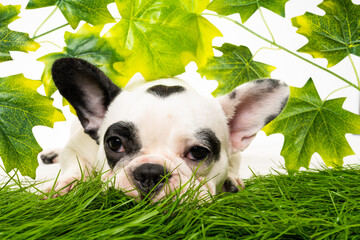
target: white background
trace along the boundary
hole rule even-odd
[[[267,50],[262,50],[256,56],[254,60],[266,63],[278,68],[272,72],[272,78],[281,79],[291,86],[302,87],[310,77],[313,79],[321,97],[325,98],[330,92],[346,84],[333,76],[283,51]],[[286,19],[262,7],[262,12],[274,36],[277,43],[295,52],[308,42],[306,38],[296,33],[297,28],[293,27],[290,18],[302,15],[307,11],[320,15],[325,13],[317,7],[321,0],[290,0],[286,5]],[[21,52],[11,52],[13,61],[0,63],[0,77],[22,73],[29,79],[39,80],[45,65],[35,59],[52,52],[58,52],[63,51],[49,42],[54,43],[59,46],[65,46],[64,39],[64,31],[77,32],[69,27],[61,29],[36,40],[42,45],[36,52],[25,53]],[[280,153],[283,142],[283,137],[280,133],[266,137],[264,132],[260,132],[256,138],[247,150],[242,154],[243,162],[240,175],[244,178],[251,176],[252,171],[263,174],[269,173],[270,168],[278,169],[285,163]],[[224,19],[206,16],[222,33],[224,37],[214,39],[213,46],[220,46],[225,42],[249,47],[253,55],[260,47],[271,47],[270,45],[234,24]],[[16,31],[27,32],[32,37],[37,28],[52,11],[55,7],[50,7],[33,10],[24,10],[28,0],[0,0],[2,5],[22,5],[21,18],[10,24],[9,28]],[[35,127],[33,131],[38,142],[44,149],[55,148],[63,146],[69,137],[69,123],[74,117],[69,113],[68,108],[64,108],[65,116],[70,121],[56,123],[53,129],[41,126]],[[186,68],[186,73],[180,76],[185,80],[189,80],[200,91],[210,92],[216,88],[216,83],[212,81],[207,81],[196,72],[197,68],[196,63],[190,63]],[[334,94],[331,98],[340,97],[347,97],[344,108],[355,113],[359,112],[359,92],[352,88],[347,88]],[[271,39],[258,10],[244,25],[261,35]],[[329,69],[356,84],[355,75],[348,58]],[[348,134],[346,136],[357,155],[344,158],[345,164],[354,163],[360,163],[360,137]],[[37,34],[46,32],[67,22],[58,9],[55,13]],[[57,170],[57,166],[47,166],[41,165],[37,171],[37,178],[54,175]],[[325,59],[313,59],[310,55],[299,53],[298,54],[324,67],[328,64]],[[114,2],[107,7],[116,19],[120,18]],[[319,154],[314,154],[311,167],[318,167],[321,162]],[[54,105],[62,110],[60,96],[56,92]],[[355,65],[360,73],[360,58],[352,55]],[[230,17],[240,22],[239,14],[235,14]],[[108,24],[103,32],[110,28],[114,24]],[[353,0],[355,4],[360,4],[360,0]],[[0,177],[5,175],[0,169]],[[43,93],[43,88],[38,90]]]

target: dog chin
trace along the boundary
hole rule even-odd
[[[122,191],[127,195],[134,198],[136,201],[140,201],[145,198],[145,197],[137,187],[133,180],[132,172],[140,165],[146,163],[159,164],[165,167],[170,174],[166,178],[166,179],[161,185],[158,190],[150,192],[146,197],[153,202],[159,201],[171,195],[174,197],[180,197],[188,191],[195,191],[196,193],[194,197],[203,200],[207,198],[211,195],[216,195],[216,186],[213,182],[201,177],[198,178],[184,162],[178,161],[168,161],[162,157],[152,156],[147,156],[143,157],[140,157],[131,161],[128,165],[116,168],[118,169],[111,170],[103,175],[103,181],[108,182],[110,186]]]

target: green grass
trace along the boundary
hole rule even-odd
[[[281,174],[277,175],[259,176],[246,180],[246,189],[236,194],[225,194],[215,197],[211,202],[200,205],[191,200],[177,200],[173,202],[169,199],[156,204],[149,204],[145,201],[138,203],[116,190],[102,191],[101,181],[97,178],[81,184],[73,191],[66,195],[53,199],[41,200],[39,195],[27,192],[27,188],[14,188],[6,184],[0,185],[0,239],[163,239],[360,239],[360,168],[356,167],[336,170],[305,171],[292,175]]]

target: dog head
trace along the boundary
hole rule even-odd
[[[184,82],[177,79],[166,79],[149,82],[128,90],[120,89],[102,72],[94,66],[83,60],[71,58],[56,60],[52,69],[53,79],[60,92],[73,106],[86,133],[99,144],[97,160],[104,163],[104,170],[108,170],[107,177],[114,177],[115,187],[136,198],[144,196],[150,193],[153,200],[157,200],[175,190],[185,191],[190,187],[199,187],[200,192],[215,194],[221,187],[228,175],[229,156],[245,149],[260,129],[279,114],[287,101],[289,90],[285,84],[276,80],[258,80],[241,85],[232,92],[217,99],[200,95]]]

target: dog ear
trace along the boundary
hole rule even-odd
[[[55,61],[52,67],[52,76],[54,82],[62,96],[67,99],[69,103],[73,106],[86,133],[90,135],[93,139],[97,140],[98,136],[97,133],[108,107],[113,99],[121,92],[121,89],[114,84],[103,72],[93,65],[83,60],[74,58],[63,58]]]
[[[233,153],[246,149],[255,136],[258,131],[271,121],[278,116],[286,104],[289,96],[289,87],[284,83],[280,81],[271,79],[262,79],[260,80],[252,81],[241,85],[229,94],[219,97],[218,99],[227,118],[230,132],[230,137]]]

